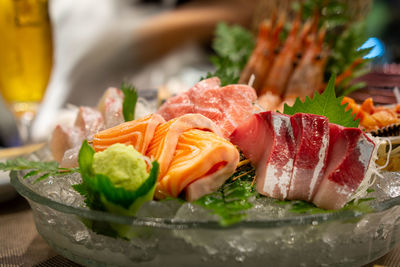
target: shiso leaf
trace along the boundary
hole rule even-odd
[[[284,114],[291,115],[298,113],[308,113],[327,117],[330,123],[334,123],[346,127],[358,127],[360,119],[355,120],[355,115],[352,115],[352,110],[345,111],[346,105],[341,104],[343,97],[337,98],[335,92],[334,83],[335,85],[335,75],[332,75],[330,79],[326,88],[322,94],[315,92],[314,96],[311,100],[308,96],[303,103],[298,97],[292,107],[286,104],[284,106]]]
[[[121,89],[124,95],[123,106],[122,105],[124,120],[126,121],[130,121],[134,120],[135,116],[135,110],[138,97],[137,91],[136,90],[134,86],[123,83],[121,87]]]
[[[218,191],[204,196],[193,203],[199,205],[208,210],[213,214],[219,215],[220,219],[219,223],[223,226],[228,226],[234,224],[243,220],[247,216],[245,211],[253,207],[253,205],[250,200],[257,194],[249,181],[242,181],[240,178],[234,181],[231,180],[223,185]]]

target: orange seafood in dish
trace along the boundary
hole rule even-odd
[[[352,98],[348,97],[344,97],[341,104],[347,104],[346,110],[352,109],[353,115],[356,114],[355,119],[360,118],[360,126],[368,131],[373,131],[393,124],[400,123],[400,103],[392,107],[379,106],[375,106],[373,102],[372,98],[366,99],[361,105],[356,103]]]
[[[213,121],[204,116],[200,114],[185,114],[185,115],[178,117],[167,122],[161,125],[157,128],[150,144],[146,153],[146,155],[157,160],[160,165],[160,177],[162,177],[166,172],[173,158],[174,154],[178,141],[179,137],[186,131],[192,129],[200,129],[204,130],[211,131],[219,135],[221,135],[219,130]]]
[[[156,192],[156,198],[178,197],[182,191],[186,191],[186,200],[192,201],[217,190],[234,172],[239,161],[239,153],[235,146],[223,137],[218,126],[210,119],[200,114],[188,114],[172,119],[167,122],[158,114],[152,114],[143,118],[123,123],[95,134],[93,141],[93,148],[97,151],[101,151],[116,143],[131,145],[142,154],[159,162],[160,168]]]
[[[185,193],[187,201],[193,201],[205,195],[215,191],[233,174],[239,161],[239,153],[235,146],[225,139],[213,133],[196,129],[191,129],[180,135],[171,163],[165,175],[161,176],[156,191],[156,195],[159,199],[167,196],[178,197],[185,188]]]
[[[120,143],[128,145],[132,145],[137,151],[143,154],[146,152],[149,145],[153,137],[157,127],[166,121],[159,115],[156,114],[152,114],[143,118],[132,121],[126,122],[105,130],[101,131],[94,135],[93,142],[93,147],[96,152],[105,150],[108,147],[116,143]]]

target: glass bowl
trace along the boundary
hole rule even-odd
[[[138,212],[137,217],[122,216],[104,212],[89,210],[83,204],[82,198],[72,189],[71,185],[80,181],[80,174],[51,177],[36,184],[32,178],[23,179],[24,172],[11,172],[11,182],[18,192],[28,200],[32,208],[37,230],[52,248],[60,254],[73,261],[84,265],[103,266],[197,266],[201,265],[216,266],[263,266],[267,265],[280,266],[357,266],[369,263],[390,251],[400,239],[400,173],[386,172],[383,179],[378,180],[374,187],[374,199],[370,204],[372,211],[343,210],[335,212],[314,214],[288,214],[283,207],[270,209],[260,206],[251,212],[248,219],[228,227],[221,226],[213,216],[191,204],[178,204],[173,201],[164,203],[150,202]],[[96,233],[87,227],[88,222],[92,222],[92,229],[106,225],[118,225],[130,229],[131,239],[116,238]],[[171,218],[170,212],[179,214]],[[197,213],[196,218],[190,216]]]

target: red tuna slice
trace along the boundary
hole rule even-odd
[[[322,181],[313,199],[313,203],[317,206],[326,209],[341,209],[347,202],[349,197],[358,187],[362,181],[368,168],[375,145],[359,128],[346,128],[334,124],[330,124],[330,135],[327,167]]]
[[[284,199],[287,197],[292,174],[296,148],[292,127],[290,121],[290,117],[286,115],[268,111],[266,112],[255,114],[248,120],[237,128],[231,135],[231,142],[238,146],[256,167],[257,187],[257,191],[261,194],[275,198]]]
[[[191,113],[195,113],[194,108],[193,98],[198,94],[202,94],[203,91],[211,89],[216,89],[220,87],[220,80],[216,77],[203,80],[194,85],[189,91],[185,92],[173,97],[169,98],[160,108],[157,112],[159,114],[167,121],[185,114]]]
[[[329,123],[327,117],[309,114],[299,113],[290,117],[294,135],[297,139],[296,141],[297,147],[296,155],[294,163],[293,171],[287,199],[292,199],[310,201],[314,195],[322,179],[325,170],[328,151],[329,139]]]

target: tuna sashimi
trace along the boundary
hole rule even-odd
[[[319,207],[327,209],[338,209],[343,207],[348,200],[348,198],[358,187],[362,181],[369,166],[370,161],[375,145],[359,128],[346,128],[334,124],[330,124],[330,133],[328,159],[328,164],[322,181],[313,199],[313,203]]]
[[[248,157],[256,167],[257,187],[257,191],[261,194],[275,198],[284,199],[287,197],[292,174],[296,148],[295,139],[289,116],[269,111],[256,114],[249,120],[239,126],[231,135],[231,141],[240,148],[244,155]]]
[[[126,122],[111,128],[101,131],[94,135],[93,142],[93,148],[97,151],[103,151],[108,147],[116,143],[120,143],[128,145],[132,145],[139,153],[145,154],[148,148],[153,137],[157,127],[166,121],[158,114],[152,114],[143,118],[132,121]]]
[[[230,85],[223,87],[219,87],[220,83],[218,78],[210,78],[200,82],[188,91],[184,93],[169,99],[166,103],[162,105],[158,112],[161,115],[167,120],[189,113],[198,113],[203,115],[214,121],[221,130],[226,139],[236,127],[250,117],[253,111],[253,103],[257,97],[254,89],[246,85]]]
[[[310,201],[314,195],[321,181],[326,165],[329,141],[329,125],[328,120],[326,117],[309,114],[299,113],[290,117],[294,135],[298,139],[296,140],[297,148],[296,155],[294,163],[292,176],[289,189],[288,199],[292,199]]]
[[[204,116],[200,114],[187,114],[171,120],[157,127],[157,128],[146,153],[146,155],[158,161],[160,165],[160,173],[159,177],[162,177],[166,172],[173,158],[174,153],[178,142],[179,137],[186,131],[192,129],[199,129],[211,131],[219,135],[221,135],[219,130],[213,121]]]
[[[169,98],[160,108],[157,112],[164,117],[167,121],[180,116],[190,113],[195,113],[194,103],[194,99],[196,95],[200,95],[205,91],[218,89],[220,86],[220,80],[216,77],[203,80],[194,85],[189,91],[182,93],[174,97]]]
[[[80,107],[75,122],[75,126],[79,128],[83,131],[86,138],[86,139],[91,140],[93,139],[93,135],[104,128],[104,121],[101,112],[96,109],[89,107]]]
[[[225,139],[211,132],[196,129],[192,129],[181,134],[178,140],[172,161],[165,175],[162,176],[157,185],[156,195],[159,199],[167,196],[178,197],[182,191],[186,188],[186,200],[193,201],[205,195],[215,191],[233,174],[239,161],[239,154],[235,146]]]
[[[106,129],[120,124],[124,122],[122,111],[122,107],[124,96],[121,90],[115,88],[109,87],[103,95],[98,104],[97,108],[102,114],[104,118],[104,123]]]

